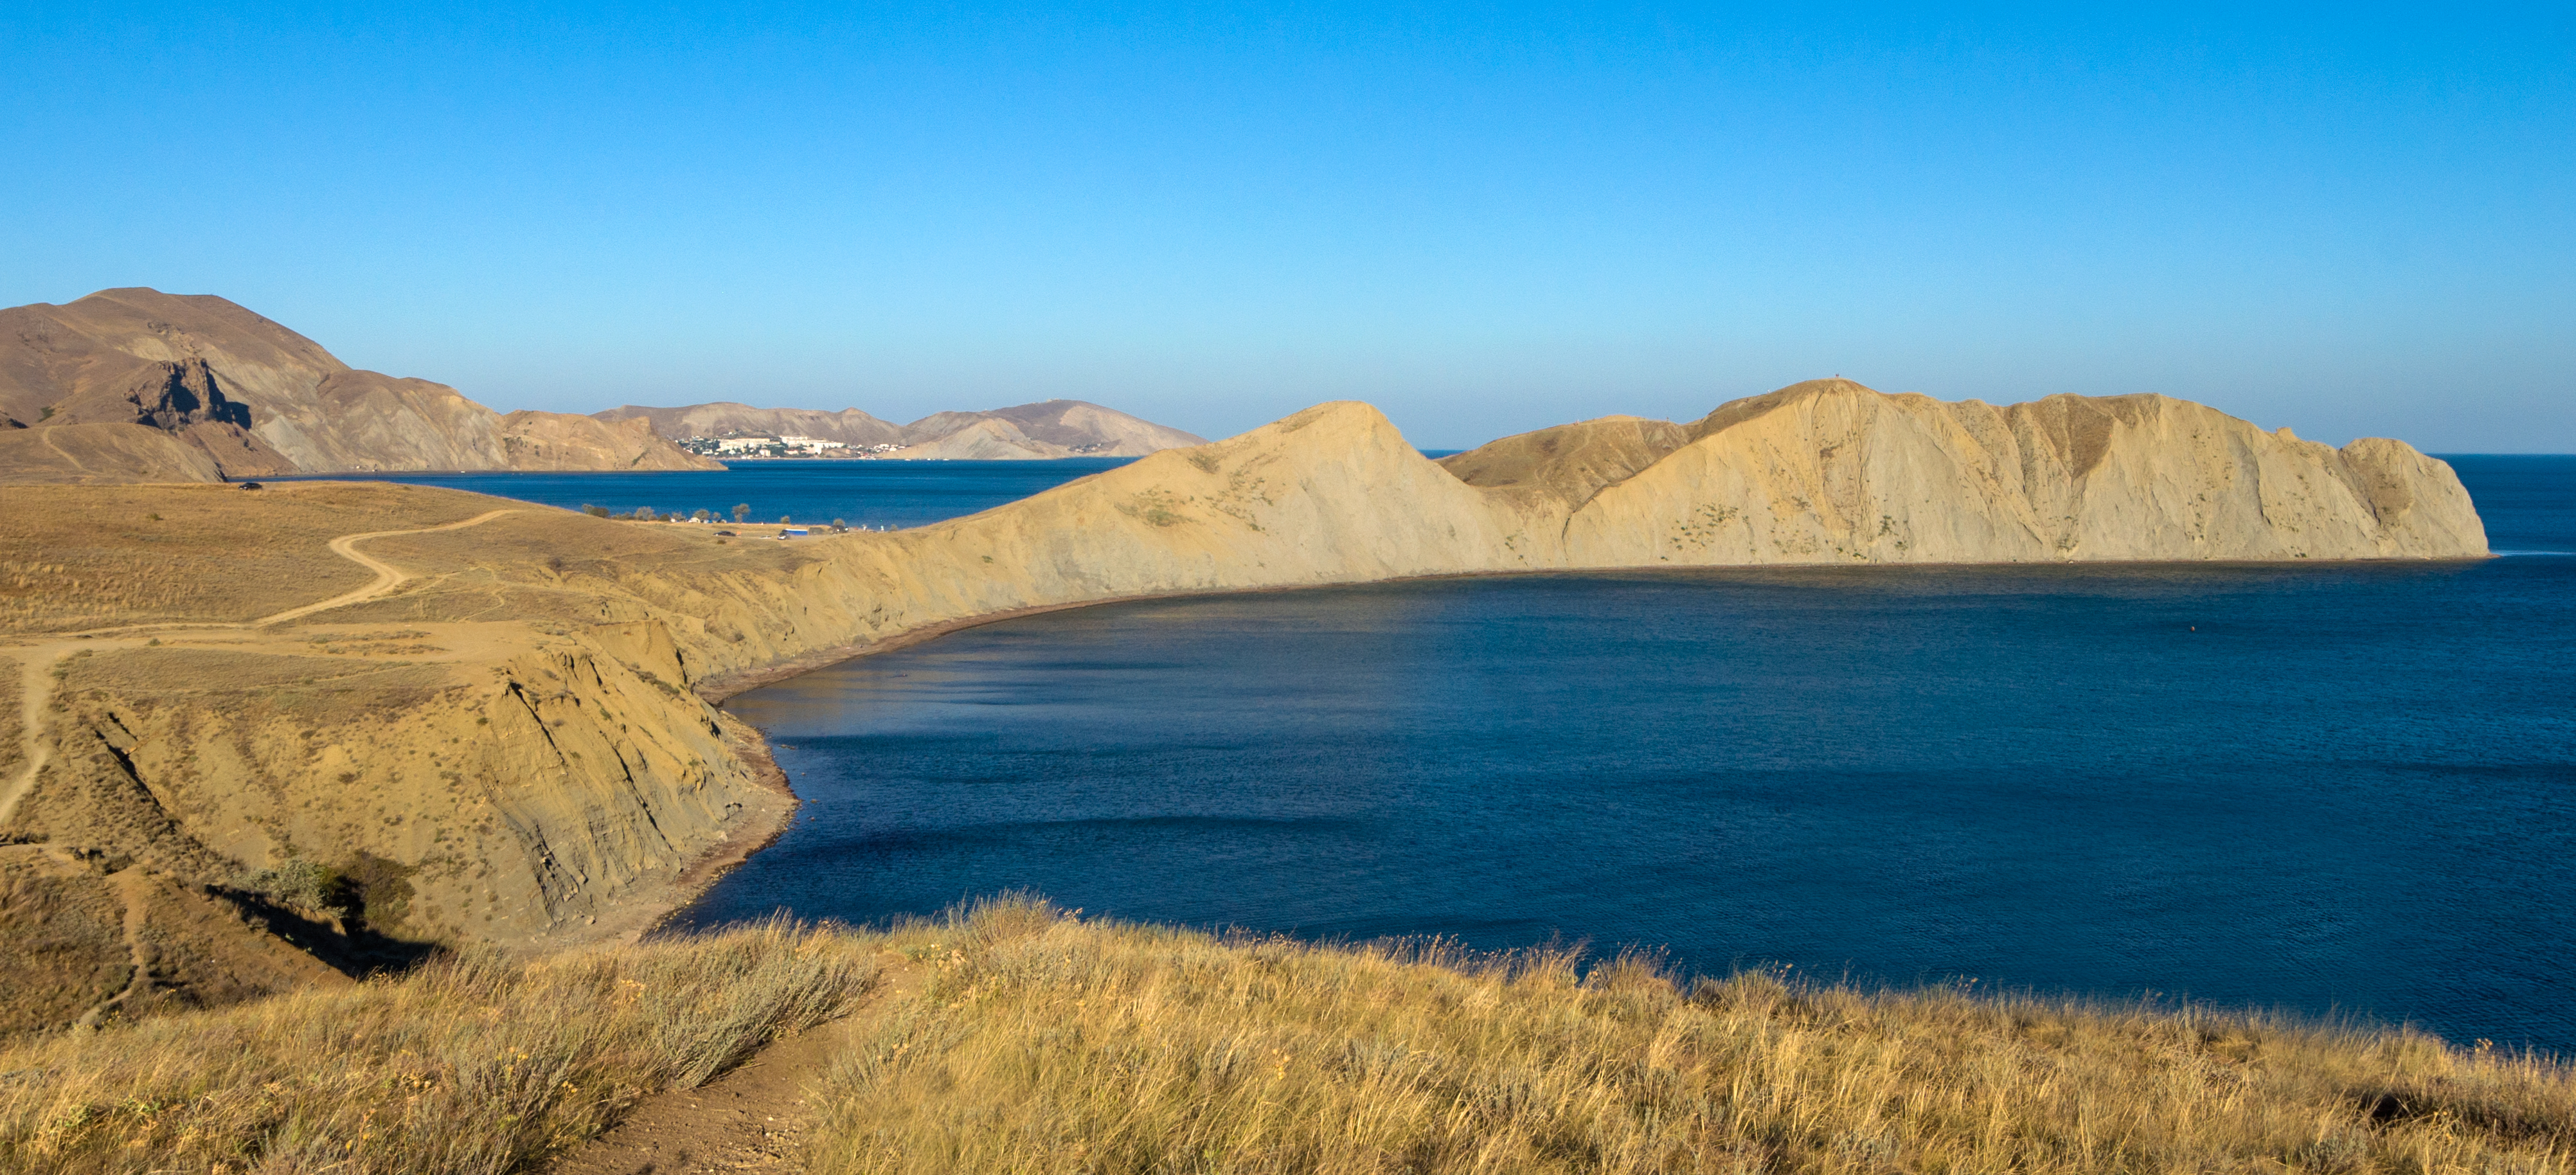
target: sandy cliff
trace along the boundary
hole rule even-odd
[[[667,444],[646,429],[555,413],[496,413],[444,385],[350,368],[311,340],[219,297],[167,295],[151,289],[116,289],[58,306],[38,304],[0,311],[0,480],[28,482],[201,480],[344,471],[502,469],[686,469],[719,467]],[[85,435],[48,436],[77,425]],[[179,453],[165,439],[204,458]]]
[[[1844,380],[1810,382],[1723,407],[1689,429],[1689,441],[1630,477],[1605,486],[1566,520],[1563,557],[1570,566],[1819,562],[1946,562],[2457,557],[2486,554],[2484,533],[2467,495],[2446,467],[2397,442],[2369,438],[2339,450],[2254,426],[2204,406],[2158,396],[2056,397],[2007,407],[1880,394]]]
[[[1001,508],[916,530],[769,541],[766,529],[621,522],[426,487],[300,482],[251,493],[216,486],[22,487],[0,524],[0,669],[18,686],[14,745],[0,772],[0,934],[45,932],[49,961],[7,981],[58,993],[49,1015],[96,1012],[105,990],[138,1007],[288,982],[296,947],[346,962],[424,941],[551,945],[638,928],[707,861],[760,842],[787,809],[756,739],[705,701],[769,676],[992,615],[1126,597],[1503,571],[1721,564],[2479,557],[2486,547],[2476,512],[2448,467],[2392,440],[2329,448],[2162,397],[1953,405],[1825,380],[1730,404],[1689,426],[1616,418],[1514,437],[1435,464],[1366,404],[1324,404],[1231,440],[1156,454]],[[334,911],[282,909],[257,880],[303,862],[336,869],[350,884]],[[156,917],[186,929],[166,952],[100,939],[107,926],[140,943]]]

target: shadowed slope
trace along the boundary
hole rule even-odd
[[[1690,437],[1682,427],[1666,422],[1626,416],[1612,416],[1503,438],[1470,451],[1441,459],[1439,463],[1468,484],[1484,488],[1522,487],[1553,496],[1566,510],[1580,507],[1604,487],[1626,480],[1681,446]]]

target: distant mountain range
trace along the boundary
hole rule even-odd
[[[220,297],[129,288],[105,290],[64,305],[36,304],[0,310],[0,482],[210,481],[282,474],[416,470],[660,470],[721,468],[720,463],[682,451],[641,424],[616,424],[574,414],[493,411],[445,385],[351,368],[311,340]]]
[[[624,407],[589,416],[546,412],[495,412],[443,384],[351,368],[308,338],[218,296],[169,294],[139,287],[104,290],[63,305],[39,303],[0,310],[0,482],[170,482],[227,480],[298,473],[506,470],[713,470],[722,463],[681,449],[672,439],[730,433],[809,436],[906,458],[1019,459],[1083,455],[1130,456],[1203,443],[1203,439],[1088,403],[1060,400],[984,412],[944,412],[899,427],[854,409],[835,413],[721,403],[669,409]]]
[[[784,408],[763,409],[729,401],[672,408],[622,407],[594,414],[598,420],[617,424],[644,418],[658,435],[672,441],[735,436],[810,437],[901,459],[1043,459],[1073,456],[1135,456],[1207,443],[1200,437],[1087,402],[1059,399],[992,410],[942,412],[899,426],[852,407],[837,412]]]

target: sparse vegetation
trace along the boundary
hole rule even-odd
[[[1428,944],[1341,947],[1077,920],[1034,900],[1007,899],[885,933],[766,926],[511,964],[491,955],[442,960],[401,978],[26,1043],[1,1051],[0,1171],[525,1171],[604,1128],[646,1091],[701,1082],[770,1037],[852,1006],[890,957],[919,972],[906,991],[876,1004],[828,1074],[803,1161],[814,1172],[1006,1171],[1477,1172],[1631,1171],[2248,1172],[2565,1175],[2576,1147],[2576,1079],[2557,1062],[2449,1046],[2419,1032],[2315,1024],[2187,1007],[2121,1006],[1938,989],[1871,993],[1750,973],[1685,986],[1640,958],[1584,962],[1568,950],[1482,957]]]
[[[2558,1064],[2449,1047],[2418,1032],[2349,1029],[2193,1009],[1970,995],[1956,990],[1867,993],[1753,973],[1687,987],[1637,958],[1580,970],[1576,956],[1555,950],[1484,959],[1434,947],[1344,949],[1071,921],[1037,904],[994,903],[912,950],[932,972],[911,997],[877,1011],[879,1031],[835,1070],[809,1166],[823,1173],[965,1171],[1519,1172],[1526,1171],[1889,1171],[2566,1172],[2576,1142],[2576,1081]]]
[[[874,979],[869,940],[774,922],[749,929],[519,964],[489,954],[436,961],[404,977],[23,1043],[0,1053],[0,1171],[72,1175],[158,1171],[421,1173],[522,1171],[601,1130],[638,1097],[661,1088],[695,1086],[776,1035],[816,1023],[849,1006]]]
[[[336,914],[341,911],[344,899],[341,879],[336,871],[319,863],[299,858],[293,858],[275,867],[248,872],[237,880],[235,888],[281,905],[316,915]]]
[[[364,584],[372,573],[327,549],[329,538],[354,531],[429,526],[460,520],[489,508],[489,498],[436,488],[401,494],[364,484],[305,483],[277,489],[255,509],[245,508],[225,485],[11,486],[11,509],[0,513],[0,632],[49,632],[167,621],[245,621]],[[134,521],[148,513],[164,516],[162,525],[139,527]]]

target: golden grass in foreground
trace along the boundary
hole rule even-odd
[[[1037,902],[1005,901],[889,934],[807,931],[781,924],[518,964],[474,958],[357,986],[0,1049],[0,1168],[14,1172],[527,1172],[604,1127],[644,1091],[702,1080],[772,1035],[852,1006],[888,949],[914,959],[920,983],[865,1010],[859,1046],[822,1076],[825,1108],[804,1157],[816,1172],[2220,1171],[2562,1175],[2576,1146],[2576,1075],[2554,1063],[2453,1049],[2421,1033],[2324,1028],[2259,1017],[1917,991],[1874,994],[1791,985],[1757,973],[1682,990],[1650,967],[1615,961],[1580,976],[1571,956],[1540,952],[1497,960],[1378,948],[1335,948],[1071,920]]]
[[[873,980],[872,952],[854,937],[776,924],[518,965],[488,956],[435,963],[405,977],[17,1045],[0,1054],[0,1168],[13,1172],[515,1172],[598,1132],[645,1092],[699,1083],[777,1034],[820,1021],[848,1006]]]
[[[1789,985],[1757,973],[1683,990],[1647,966],[1613,962],[1579,978],[1571,957],[1539,952],[1497,962],[1076,923],[1029,904],[996,904],[912,948],[934,972],[914,995],[878,1010],[883,1028],[829,1077],[830,1112],[809,1156],[818,1172],[2074,1171],[2567,1172],[2576,1137],[2576,1081],[2558,1065],[2457,1050],[2421,1033],[2352,1031],[2192,1010],[2172,1012],[1930,991],[1877,994]]]

